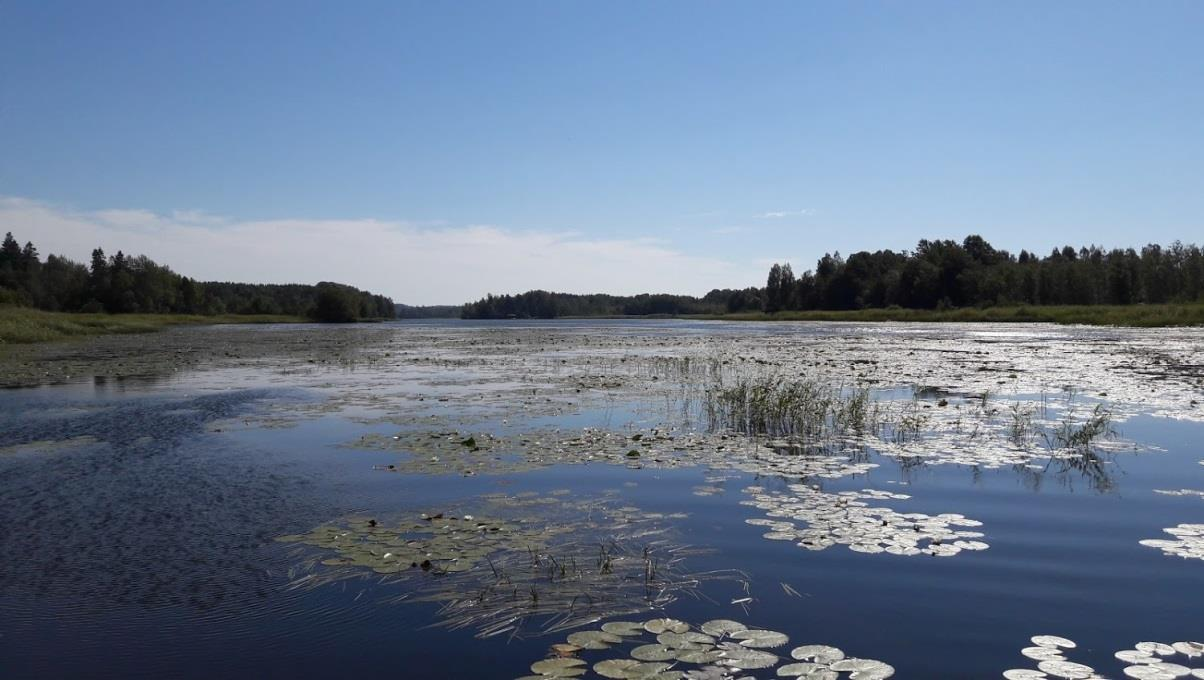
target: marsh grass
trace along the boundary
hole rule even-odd
[[[52,312],[12,306],[0,306],[0,346],[45,342],[100,335],[150,333],[174,325],[230,324],[239,323],[283,323],[304,321],[299,317],[276,315],[226,315],[212,316],[165,314],[95,314]]]
[[[739,378],[734,384],[726,385],[719,379],[706,390],[703,405],[705,419],[712,430],[727,430],[749,435],[787,438],[792,446],[802,443],[808,445],[828,443],[846,434],[879,434],[890,420],[881,402],[873,398],[869,387],[830,385],[806,378],[792,379],[771,375],[752,378]]]
[[[1022,447],[1026,447],[1031,444],[1037,430],[1034,420],[1037,410],[1033,407],[1017,400],[1008,407],[1008,435],[1013,444]]]
[[[1112,426],[1112,414],[1102,403],[1093,408],[1091,415],[1081,422],[1074,420],[1073,411],[1069,410],[1056,428],[1043,434],[1049,449],[1070,449],[1088,452],[1099,439],[1112,437],[1117,434]]]
[[[747,321],[774,320],[807,321],[880,322],[892,321],[911,322],[1041,322],[1063,324],[1106,325],[1144,327],[1187,326],[1204,325],[1204,303],[1183,303],[1179,304],[1133,305],[1027,306],[1008,306],[938,310],[891,308],[838,311],[793,311],[772,313],[750,313],[696,316],[692,318]]]

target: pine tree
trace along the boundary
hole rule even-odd
[[[10,264],[15,268],[20,260],[21,248],[11,232],[7,232],[3,244],[0,248],[0,265],[6,264]]]
[[[19,260],[21,269],[27,272],[35,269],[40,263],[40,259],[38,251],[31,242],[27,242],[21,251]]]

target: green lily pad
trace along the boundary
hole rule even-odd
[[[593,667],[594,672],[606,678],[619,679],[627,678],[626,672],[636,666],[640,665],[639,661],[632,659],[611,659],[597,662]]]
[[[748,629],[747,625],[736,621],[723,619],[718,619],[706,622],[699,628],[705,633],[717,637],[722,637],[737,632],[743,631]]]
[[[622,638],[617,635],[603,631],[581,631],[572,633],[567,636],[567,642],[585,649],[598,650],[607,649],[612,645],[622,642]]]
[[[633,659],[648,662],[654,662],[670,660],[675,658],[677,651],[671,648],[661,644],[648,644],[634,648],[630,654]]]
[[[615,635],[626,637],[640,636],[645,632],[644,628],[644,624],[635,622],[621,621],[615,621],[602,624],[601,629],[606,632]]]
[[[586,673],[586,662],[575,658],[552,658],[535,662],[531,666],[532,671],[540,676],[559,678],[577,677]]]
[[[689,625],[679,620],[669,618],[651,619],[643,624],[644,629],[648,632],[655,634],[667,632],[684,633],[690,629]]]
[[[763,630],[746,630],[733,633],[730,637],[741,642],[745,647],[760,648],[775,648],[784,645],[788,642],[788,637],[784,634],[775,631]]]

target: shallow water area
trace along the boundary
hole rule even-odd
[[[1034,635],[1053,634],[1078,642],[1064,656],[1107,677],[1121,677],[1126,664],[1113,656],[1141,641],[1201,641],[1204,560],[1172,555],[1140,541],[1189,539],[1163,531],[1204,523],[1203,488],[1204,330],[975,325],[564,321],[542,322],[404,322],[358,326],[192,328],[41,350],[9,360],[36,363],[45,379],[11,362],[0,398],[0,667],[4,677],[310,677],[393,671],[407,677],[517,678],[539,673],[531,665],[556,654],[582,660],[588,678],[600,660],[627,658],[636,642],[552,653],[570,635],[616,621],[679,620],[692,631],[717,618],[782,633],[789,643],[759,648],[728,639],[726,672],[738,667],[736,649],[762,649],[789,664],[792,648],[818,643],[889,664],[901,678],[998,677],[1007,669],[1038,667],[1020,654]],[[708,668],[714,658],[671,658],[660,677]],[[777,677],[775,667],[748,667],[742,676]],[[1199,669],[1202,660],[1181,655],[1166,660]]]

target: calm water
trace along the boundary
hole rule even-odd
[[[909,494],[911,499],[872,502],[905,513],[960,513],[979,521],[989,549],[943,558],[856,553],[841,545],[815,552],[761,537],[766,528],[745,523],[765,513],[745,504],[750,484],[781,492],[799,478],[727,469],[720,482],[701,465],[663,468],[553,461],[529,470],[502,468],[495,473],[381,472],[406,453],[353,446],[365,437],[428,430],[518,435],[529,430],[598,428],[624,432],[682,425],[690,411],[688,399],[599,385],[573,386],[609,371],[596,359],[669,355],[678,342],[706,350],[708,343],[808,341],[815,331],[798,325],[613,323],[397,324],[403,346],[412,332],[450,338],[420,362],[421,344],[406,345],[407,365],[385,360],[291,373],[269,363],[138,379],[104,380],[0,392],[0,677],[319,677],[369,675],[433,678],[518,678],[566,633],[477,639],[475,630],[438,628],[438,604],[395,599],[425,589],[436,576],[399,583],[357,578],[312,588],[289,588],[309,548],[274,541],[353,514],[395,519],[433,510],[468,511],[485,495],[568,490],[567,499],[606,496],[645,513],[687,513],[665,523],[675,540],[710,550],[688,558],[690,571],[742,570],[749,586],[726,578],[703,583],[701,595],[626,620],[668,616],[695,624],[726,617],[788,634],[791,644],[826,644],[894,665],[900,678],[998,677],[1004,669],[1036,667],[1018,653],[1034,634],[1058,634],[1079,642],[1071,658],[1113,678],[1122,674],[1113,653],[1145,640],[1171,641],[1204,639],[1204,561],[1177,558],[1138,544],[1182,523],[1204,523],[1204,497],[1163,495],[1153,490],[1204,489],[1204,422],[1143,412],[1132,399],[1115,427],[1137,449],[1105,453],[1103,480],[1071,470],[1035,476],[1007,464],[996,470],[957,464],[902,465],[898,458],[866,452],[864,460],[880,465],[864,474],[808,481],[830,492],[871,488]],[[929,331],[899,326],[885,352],[960,340],[956,334],[983,333],[975,342],[1016,343],[999,351],[1021,356],[1034,344],[1055,343],[1091,354],[1093,341],[1130,344],[1097,330],[1013,329]],[[524,330],[547,334],[486,352],[472,342]],[[633,338],[629,346],[575,347],[575,337]],[[1115,395],[1124,385],[1096,386],[1101,374],[1084,373],[1081,391]],[[861,353],[878,329],[847,333]],[[838,349],[846,329],[826,327],[823,340]],[[693,493],[703,485],[720,487],[708,496]],[[552,406],[515,407],[523,399]]]

